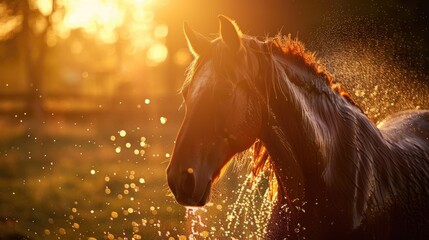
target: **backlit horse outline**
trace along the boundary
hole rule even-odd
[[[278,181],[277,198],[267,230],[266,239],[429,239],[429,110],[411,110],[394,114],[376,126],[341,88],[299,41],[280,36],[264,40],[242,34],[234,22],[220,15],[220,36],[211,42],[184,24],[184,30],[189,47],[195,58],[190,67],[182,91],[186,108],[186,115],[177,137],[172,157],[167,170],[168,183],[178,202],[183,205],[202,206],[208,201],[212,184],[219,176],[223,168],[235,154],[254,146],[254,172],[258,171],[269,163]]]

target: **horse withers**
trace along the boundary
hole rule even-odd
[[[429,239],[429,110],[411,110],[392,115],[377,126],[371,121],[311,53],[306,50],[301,42],[288,36],[279,36],[263,40],[242,34],[235,23],[226,17],[220,16],[220,36],[211,41],[193,30],[185,23],[184,30],[188,45],[194,57],[181,90],[186,108],[185,117],[177,137],[172,157],[167,170],[168,184],[178,203],[188,206],[204,206],[209,200],[212,186],[226,165],[235,154],[254,147],[254,172],[269,164],[277,180],[277,197],[267,231],[266,239]]]

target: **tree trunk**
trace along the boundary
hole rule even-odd
[[[44,122],[45,113],[43,105],[44,100],[42,83],[44,72],[44,66],[47,49],[47,46],[45,42],[47,31],[51,26],[51,22],[48,15],[46,17],[47,25],[41,33],[36,34],[30,25],[35,15],[40,13],[34,12],[30,9],[29,0],[21,1],[21,6],[23,17],[22,29],[21,33],[23,52],[23,57],[25,66],[27,85],[28,88],[27,93],[27,107],[29,119],[27,133],[37,136],[42,134]],[[55,6],[55,1],[53,0],[52,5]]]

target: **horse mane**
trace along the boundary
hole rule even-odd
[[[341,84],[337,83],[334,78],[320,62],[317,58],[315,52],[312,52],[306,49],[303,43],[296,38],[292,38],[290,33],[287,36],[278,34],[275,38],[267,38],[266,42],[271,45],[270,55],[272,55],[274,51],[280,52],[281,56],[289,60],[317,75],[318,77],[313,80],[316,81],[321,81],[321,80],[335,92],[341,96],[348,102],[363,111],[358,105],[342,87]],[[271,160],[267,150],[263,143],[258,139],[251,148],[253,162],[251,168],[253,176],[258,176],[259,174],[268,170],[271,171]],[[274,76],[280,81],[282,77]]]
[[[323,79],[326,84],[333,90],[346,99],[350,103],[360,108],[354,100],[350,96],[342,87],[341,84],[337,83],[334,78],[320,62],[316,57],[316,53],[306,49],[303,43],[296,38],[292,39],[291,34],[286,35],[288,36],[278,35],[271,40],[275,47],[281,50],[285,57],[290,58],[307,69],[311,70]]]

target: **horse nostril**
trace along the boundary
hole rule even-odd
[[[195,188],[195,176],[192,168],[188,168],[186,172],[183,175],[182,186],[181,184],[182,191],[184,194],[190,197],[192,196]]]

